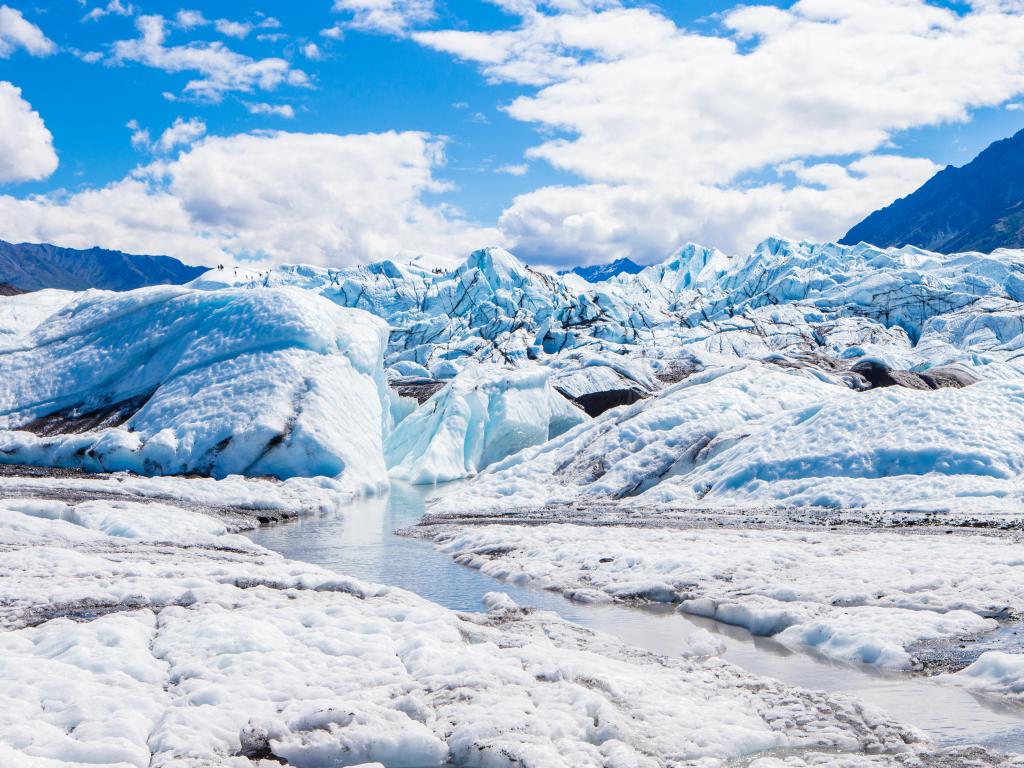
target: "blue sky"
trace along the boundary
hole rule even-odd
[[[907,0],[808,0],[743,6],[699,0],[620,4],[611,0],[448,0],[331,0],[167,3],[37,0],[0,9],[0,79],[21,92],[8,98],[10,132],[24,140],[0,142],[0,237],[171,253],[195,261],[242,260],[353,263],[418,250],[455,258],[471,247],[497,242],[542,263],[598,262],[624,255],[652,262],[691,239],[737,252],[770,234],[818,239],[837,237],[868,211],[910,191],[943,164],[964,164],[988,144],[1024,126],[1022,59],[1024,25],[1014,1],[944,4]],[[144,24],[159,24],[160,42],[145,45]],[[278,68],[266,83],[244,73],[265,66]],[[954,68],[948,61],[966,52],[981,61]],[[207,56],[217,60],[213,75],[191,64]],[[872,50],[894,52],[892,65],[877,65]],[[401,136],[400,152],[388,137],[360,142],[351,136]],[[175,121],[190,128],[160,141]],[[302,138],[315,134],[331,137],[314,146]],[[210,188],[228,190],[214,200]]]

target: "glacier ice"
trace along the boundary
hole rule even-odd
[[[287,264],[262,272],[212,270],[185,288],[154,288],[120,294],[48,291],[15,297],[0,310],[0,372],[9,383],[0,394],[0,458],[7,461],[160,474],[182,473],[346,476],[354,489],[380,486],[391,475],[431,482],[481,474],[474,486],[486,503],[516,492],[518,504],[569,500],[573,495],[613,499],[643,494],[647,503],[869,506],[897,501],[934,509],[965,504],[1020,504],[1020,472],[1008,446],[971,427],[974,418],[1012,430],[1019,416],[1011,389],[1024,373],[1024,251],[942,255],[911,248],[889,249],[768,239],[744,257],[689,244],[659,264],[594,285],[529,267],[501,248],[483,248],[448,270],[392,261],[339,269]],[[491,384],[468,397],[466,380],[547,381],[527,392],[515,384],[499,397]],[[881,393],[879,385],[964,386],[962,392]],[[576,416],[552,391],[599,417],[562,435]],[[791,451],[759,463],[746,481],[738,467],[760,451]],[[837,452],[829,441],[870,442],[872,456]],[[618,455],[649,422],[641,460]],[[910,444],[930,438],[929,424],[942,425],[931,460]],[[711,422],[698,404],[719,397]],[[501,409],[490,405],[518,399],[533,406]],[[907,427],[888,428],[896,417],[908,419]],[[731,382],[747,377],[742,393]],[[678,422],[659,428],[660,417]]]
[[[206,291],[161,286],[118,294],[92,291],[80,295],[24,333],[21,342],[0,352],[0,368],[5,384],[0,391],[0,451],[4,461],[109,471],[129,470],[146,475],[193,472],[222,477],[232,474],[344,477],[353,489],[372,488],[387,482],[380,443],[391,422],[391,397],[380,367],[388,326],[368,313],[340,308],[313,293],[292,288]],[[46,437],[17,429],[55,411],[85,413],[127,401],[141,404],[123,424],[75,434]]]
[[[416,484],[445,482],[466,477],[525,448],[544,443],[586,420],[586,415],[553,389],[548,382],[549,370],[537,367],[508,370],[482,366],[464,371],[398,425],[384,440],[384,453],[391,475]]]

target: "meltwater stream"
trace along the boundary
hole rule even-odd
[[[684,638],[700,626],[720,636],[727,648],[722,657],[752,672],[801,687],[850,694],[883,709],[897,719],[922,729],[943,745],[979,744],[1008,752],[1024,752],[1024,708],[1006,704],[926,679],[876,671],[871,668],[838,662],[787,647],[768,638],[754,637],[744,629],[681,614],[669,607],[641,608],[618,605],[587,605],[573,603],[552,592],[506,584],[453,561],[427,541],[396,536],[393,531],[415,524],[424,514],[424,501],[437,491],[395,484],[389,495],[359,500],[339,512],[259,529],[248,534],[256,542],[291,559],[307,561],[363,579],[401,587],[456,611],[484,611],[483,595],[494,590],[506,592],[521,605],[554,611],[567,620],[616,636],[623,642],[665,655],[676,655],[685,647]]]

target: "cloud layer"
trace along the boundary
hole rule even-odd
[[[867,212],[911,190],[936,169],[928,160],[876,156],[901,130],[965,119],[972,108],[997,105],[1024,91],[1024,20],[1015,4],[983,3],[963,15],[916,0],[801,0],[785,10],[772,6],[740,6],[723,16],[718,34],[699,34],[680,28],[653,8],[587,7],[577,2],[563,12],[522,0],[504,3],[523,17],[518,28],[491,32],[448,30],[415,33],[419,43],[477,64],[490,81],[522,85],[528,91],[505,107],[513,118],[538,125],[551,137],[526,152],[584,180],[579,186],[545,188],[517,198],[502,217],[502,225],[522,250],[539,257],[547,246],[565,258],[656,257],[683,238],[704,241],[731,250],[743,250],[768,233],[819,239],[836,237]]]
[[[21,199],[0,195],[0,219],[10,223],[7,239],[53,242],[75,248],[99,244],[139,253],[165,253],[209,265],[235,257],[338,265],[390,258],[403,248],[454,256],[502,238],[497,230],[473,228],[446,206],[430,201],[430,196],[445,189],[432,173],[443,161],[443,147],[435,138],[416,132],[347,135],[264,132],[204,139],[174,158],[140,167],[132,176],[102,189]]]

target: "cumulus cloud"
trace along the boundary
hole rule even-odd
[[[22,96],[21,90],[8,81],[0,81],[0,183],[45,179],[57,169],[58,159],[54,149],[52,136],[40,116]]]
[[[45,35],[39,27],[25,19],[21,12],[6,5],[0,5],[0,58],[8,58],[16,49],[23,48],[31,55],[38,56],[46,56],[56,52],[56,45],[49,39]]]
[[[437,138],[414,132],[348,135],[265,132],[204,139],[172,159],[155,161],[138,169],[129,177],[101,189],[19,198],[0,195],[0,218],[11,225],[6,236],[19,240],[56,242],[73,248],[99,244],[134,252],[167,253],[184,259],[213,263],[238,257],[341,265],[391,257],[405,249],[457,256],[487,243],[500,241],[499,232],[473,227],[447,206],[431,202],[430,196],[447,188],[433,174],[443,160],[443,148]]]
[[[161,135],[156,144],[158,149],[163,152],[167,152],[177,147],[190,145],[206,133],[206,124],[198,118],[192,118],[188,120],[178,117]]]
[[[642,185],[587,184],[572,186],[548,186],[516,197],[501,216],[500,227],[518,252],[556,264],[576,263],[582,258],[595,263],[627,256],[646,262],[660,261],[680,245],[689,241],[716,245],[731,253],[745,253],[757,242],[772,234],[817,241],[833,238],[859,220],[864,213],[918,186],[939,169],[931,161],[887,155],[869,155],[846,166],[826,163],[788,168],[797,178],[798,184],[775,183],[734,187],[681,183],[674,189]]]
[[[185,93],[194,98],[218,102],[228,91],[252,92],[257,89],[272,90],[283,84],[301,86],[309,84],[308,77],[303,71],[293,68],[286,60],[279,58],[254,59],[231,50],[220,42],[193,42],[186,45],[166,46],[167,31],[165,19],[159,15],[140,16],[136,23],[141,36],[134,39],[117,41],[112,44],[110,62],[116,64],[135,62],[171,73],[196,72],[201,76],[189,81],[184,88]]]
[[[302,54],[307,58],[311,60],[319,60],[322,58],[322,54],[318,46],[312,41],[301,47]]]
[[[134,148],[155,153],[167,153],[178,147],[189,146],[206,133],[206,124],[198,118],[183,119],[179,117],[174,120],[173,124],[163,131],[156,141],[151,140],[151,135],[148,129],[142,127],[137,120],[130,120],[126,126],[132,131],[131,142]]]
[[[404,34],[411,27],[431,21],[436,15],[434,0],[335,0],[333,7],[335,11],[350,14],[349,27],[356,29],[398,35]],[[332,36],[326,29],[321,34]]]
[[[905,129],[967,119],[971,109],[1001,104],[1024,91],[1024,15],[1002,3],[987,2],[960,13],[919,0],[800,0],[789,7],[739,6],[721,17],[719,28],[705,34],[684,29],[653,8],[577,2],[538,4],[527,0],[504,0],[503,5],[523,18],[517,28],[493,31],[439,30],[412,33],[419,43],[478,64],[489,81],[523,86],[525,93],[506,107],[513,118],[538,125],[547,138],[526,153],[581,178],[581,185],[543,189],[517,199],[501,219],[511,238],[540,255],[545,236],[566,247],[574,239],[598,252],[628,252],[627,232],[638,238],[638,249],[672,250],[680,240],[701,238],[727,249],[742,250],[767,233],[824,238],[839,236],[851,221],[913,189],[931,169],[931,163],[906,158],[874,160]],[[777,184],[765,171],[794,162]]]

